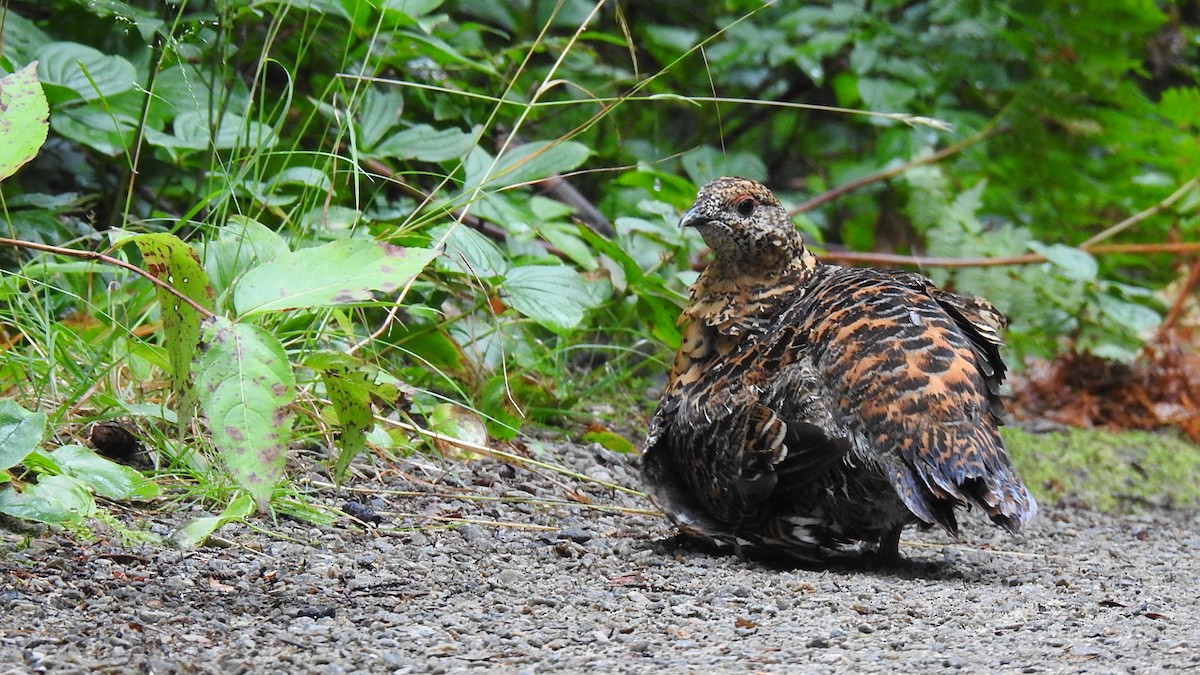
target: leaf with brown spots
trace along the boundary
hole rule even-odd
[[[337,444],[339,451],[334,467],[335,478],[339,480],[343,477],[351,460],[366,447],[366,435],[374,423],[372,408],[372,395],[379,393],[382,387],[375,383],[378,378],[379,371],[352,355],[338,352],[317,352],[306,358],[303,364],[319,373],[337,417]]]
[[[163,322],[164,340],[172,370],[171,384],[177,400],[175,405],[180,427],[185,427],[193,415],[196,402],[191,363],[199,339],[201,316],[195,309],[164,289],[155,287]],[[138,247],[148,271],[209,310],[214,310],[214,291],[194,249],[174,235],[162,233],[137,235],[129,239]]]
[[[207,418],[214,443],[235,481],[255,499],[260,510],[265,509],[275,486],[282,478],[288,443],[291,437],[292,417],[289,407],[295,396],[295,381],[291,366],[281,344],[275,337],[255,326],[234,323],[223,317],[214,317],[205,321],[202,327],[203,346],[195,361],[196,381],[201,409]]]

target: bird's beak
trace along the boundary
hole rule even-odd
[[[699,214],[697,208],[694,206],[684,213],[680,220],[679,225],[681,228],[686,227],[696,227],[707,221]]]

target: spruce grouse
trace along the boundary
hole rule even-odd
[[[875,552],[884,560],[897,559],[900,531],[911,522],[938,525],[957,536],[956,506],[978,507],[995,523],[1016,534],[1036,512],[1037,506],[1011,465],[997,429],[1003,407],[997,391],[1006,371],[999,352],[1004,317],[986,301],[943,291],[919,274],[821,264],[806,248],[783,206],[765,186],[745,178],[720,178],[704,186],[680,225],[698,229],[714,256],[692,287],[690,301],[679,321],[687,323],[674,365],[650,426],[642,457],[643,478],[655,502],[684,533],[736,548],[784,553],[802,561],[818,562]]]

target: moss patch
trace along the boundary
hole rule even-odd
[[[1183,507],[1200,505],[1200,447],[1174,434],[1131,431],[1117,433],[1076,429],[1035,435],[1015,428],[1004,428],[1003,434],[1014,462],[1027,485],[1043,503],[1062,502],[1087,506],[1104,511],[1127,511],[1149,506]]]

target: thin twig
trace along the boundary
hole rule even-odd
[[[599,486],[639,497],[648,497],[645,493],[612,482],[604,481],[549,463],[456,438],[414,425],[390,419],[382,419],[388,424],[397,428],[415,433],[421,436],[445,443],[449,445],[513,463],[533,466],[565,475],[585,482],[589,482]]]
[[[1045,262],[1046,258],[1039,254],[1034,253],[1011,256],[988,258],[957,258],[933,257],[867,252],[838,251],[819,254],[820,259],[831,261],[892,266],[936,267],[947,268],[986,267],[1034,264]],[[1139,244],[1117,244],[1081,246],[1081,250],[1094,255],[1117,254],[1159,254],[1163,253],[1182,255],[1200,252],[1200,242],[1177,242],[1173,243]]]
[[[1109,238],[1150,217],[1159,213],[1168,208],[1194,188],[1200,185],[1200,174],[1185,183],[1173,193],[1158,203],[1110,227],[1081,243],[1080,248],[1084,248]]]
[[[1156,334],[1156,341],[1165,341],[1167,334],[1179,320],[1183,314],[1187,301],[1193,297],[1193,289],[1200,284],[1200,257],[1192,265],[1176,300],[1172,305],[1167,315],[1164,319]]]
[[[969,137],[931,154],[891,168],[884,169],[852,181],[827,191],[808,200],[790,210],[789,215],[806,212],[867,185],[888,180],[913,168],[938,162],[999,133],[1000,129],[994,126],[987,126]]]
[[[180,299],[193,308],[205,318],[213,318],[215,314],[166,282],[159,279],[148,272],[132,264],[98,252],[66,248],[4,237],[0,237],[0,245],[8,245],[18,248],[35,250],[109,264],[125,269],[143,277],[155,285]]]

